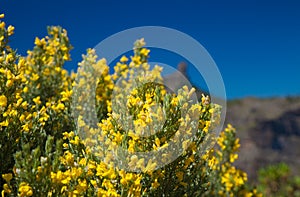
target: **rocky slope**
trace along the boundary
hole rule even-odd
[[[241,145],[239,159],[236,163],[236,165],[248,172],[250,179],[255,179],[257,170],[261,167],[274,163],[284,162],[290,165],[293,173],[300,174],[300,97],[288,97],[286,98],[270,98],[266,99],[252,98],[246,98],[227,102],[228,104],[226,122],[230,123],[236,127],[238,136],[241,140]]]

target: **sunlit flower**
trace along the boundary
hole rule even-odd
[[[6,107],[7,103],[7,99],[5,95],[1,95],[0,98],[0,107],[4,107],[2,108]]]
[[[26,182],[22,182],[20,185],[19,189],[18,192],[19,190],[19,195],[20,197],[31,196],[33,195],[33,191],[31,186],[27,183]]]
[[[6,174],[2,174],[2,177],[7,183],[11,181],[10,180],[12,179],[12,174],[10,173]]]

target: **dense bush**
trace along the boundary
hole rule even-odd
[[[66,30],[59,27],[48,27],[48,36],[42,39],[36,38],[33,50],[28,52],[27,57],[21,57],[9,45],[9,39],[15,29],[11,26],[6,27],[5,23],[0,21],[0,149],[0,167],[2,196],[259,196],[255,190],[247,187],[247,174],[232,165],[238,156],[239,142],[235,135],[235,129],[229,124],[219,136],[210,135],[219,119],[219,106],[209,102],[209,98],[204,96],[199,103],[189,104],[193,91],[184,86],[177,94],[168,93],[162,86],[147,81],[161,81],[161,67],[155,67],[152,71],[147,63],[149,53],[142,38],[135,43],[133,56],[129,58],[123,56],[114,68],[114,74],[109,74],[109,68],[104,59],[98,60],[94,50],[89,49],[80,64],[78,73],[69,74],[63,67],[64,63],[69,60],[71,47]],[[167,148],[171,139],[177,142],[182,153],[179,157],[161,168],[157,168],[158,164],[151,160],[146,161],[135,155],[124,159],[129,162],[123,169],[115,163],[116,159],[111,153],[116,147],[120,147],[131,154]],[[89,124],[82,106],[73,106],[73,103],[88,103],[90,98],[94,99],[96,107],[87,112],[96,114],[97,120],[96,124]],[[134,132],[117,121],[129,115],[132,119]],[[113,94],[128,109],[118,108],[113,111],[115,104],[111,99]],[[151,123],[155,121],[165,116],[163,126],[157,132]],[[204,150],[208,137],[212,140],[217,140],[218,147]],[[187,125],[197,125],[194,137],[189,132]],[[116,84],[119,79],[123,79],[124,89],[118,90]],[[150,136],[146,138],[135,135],[145,131],[150,132]],[[83,89],[96,90],[90,95],[85,94]],[[197,124],[190,118],[190,114],[197,115]],[[162,161],[171,157],[167,154],[161,154]],[[161,110],[152,110],[156,104],[161,104]],[[128,96],[124,98],[124,90],[131,90]],[[142,86],[131,86],[139,82]],[[75,86],[79,92],[73,91]]]

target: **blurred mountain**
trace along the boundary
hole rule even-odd
[[[190,90],[193,87],[197,90],[195,91],[197,98],[201,98],[201,96],[202,94],[207,95],[209,94],[205,91],[199,88],[193,84],[191,84],[189,80],[189,76],[187,74],[187,67],[188,67],[186,62],[180,62],[177,67],[177,71],[164,77],[164,84],[168,92],[176,93],[178,89],[182,88],[185,85],[189,87]]]
[[[227,112],[225,124],[230,123],[237,129],[237,137],[239,137],[241,146],[240,149],[239,158],[235,164],[248,173],[248,177],[251,181],[255,181],[258,169],[267,165],[281,162],[285,162],[291,167],[292,173],[300,175],[300,97],[258,98],[249,97],[235,100],[231,100],[227,102]],[[184,85],[187,85],[188,77],[186,73],[187,68],[187,64],[183,62],[178,65],[178,72],[172,74],[164,78],[164,82],[167,88],[173,92]],[[197,98],[201,98],[202,93],[206,95],[208,93],[196,87]]]
[[[247,172],[250,180],[255,180],[258,169],[267,165],[280,162],[284,162],[290,165],[291,169],[294,174],[300,174],[300,97],[287,97],[283,98],[267,98],[263,99],[259,98],[246,98],[234,100],[228,102],[227,111],[226,122],[232,124],[237,130],[237,135],[240,139],[241,146],[238,160],[237,160],[236,165]]]

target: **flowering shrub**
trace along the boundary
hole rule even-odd
[[[33,50],[28,52],[27,57],[20,57],[9,45],[9,39],[15,29],[1,21],[0,26],[0,142],[1,152],[0,156],[1,192],[2,196],[198,196],[261,196],[255,190],[247,187],[247,174],[232,165],[238,156],[239,141],[235,136],[235,129],[229,124],[219,136],[210,135],[219,120],[219,106],[210,102],[208,96],[203,96],[199,103],[190,103],[194,90],[184,87],[175,94],[168,93],[162,85],[156,85],[163,81],[161,74],[162,69],[158,66],[151,70],[147,62],[150,53],[142,39],[135,43],[133,56],[129,58],[123,56],[114,68],[114,73],[110,74],[105,59],[98,60],[94,50],[89,49],[80,64],[78,73],[69,74],[63,67],[65,61],[69,61],[71,48],[66,30],[59,27],[48,27],[48,36],[42,39],[36,38]],[[180,149],[181,154],[173,160],[170,153],[161,154],[159,161],[139,157],[138,153],[162,149],[170,147]],[[217,140],[218,147],[206,150],[208,139]],[[95,109],[73,104],[92,102],[96,105]],[[96,121],[86,116],[91,114],[96,116]],[[93,94],[86,94],[86,89],[94,90]],[[126,150],[127,156],[122,155],[119,150]],[[117,163],[120,158],[126,162],[121,165]],[[163,125],[157,126],[157,121],[164,121]],[[193,136],[190,130],[196,130]],[[162,167],[159,162],[167,164]],[[177,142],[173,147],[171,142]],[[155,108],[158,103],[161,107]],[[147,83],[153,81],[158,83]]]

